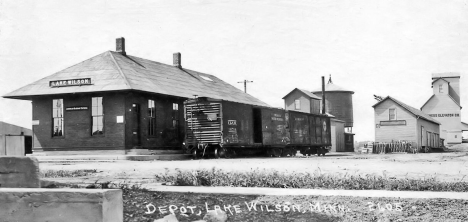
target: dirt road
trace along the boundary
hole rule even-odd
[[[364,175],[368,174],[385,175],[389,177],[404,178],[423,178],[434,177],[442,181],[468,181],[468,143],[453,148],[451,152],[422,154],[367,154],[345,153],[331,153],[324,157],[315,156],[307,158],[301,157],[269,158],[212,159],[175,161],[123,161],[105,162],[93,161],[71,162],[40,162],[41,171],[52,170],[63,170],[96,169],[97,173],[81,178],[74,179],[88,182],[97,181],[139,181],[154,182],[154,175],[166,172],[173,172],[178,169],[185,170],[210,169],[214,167],[228,171],[248,171],[254,169],[274,170],[286,172],[307,172],[314,173]]]

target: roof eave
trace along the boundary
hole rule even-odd
[[[424,105],[428,105],[426,104],[436,95],[433,94],[424,104],[420,109],[422,112],[422,109],[426,106]]]

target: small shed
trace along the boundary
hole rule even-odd
[[[427,114],[400,101],[392,97],[388,96],[373,106],[375,114],[375,142],[389,142],[400,141],[415,142],[420,147],[430,147],[435,148],[439,147],[440,131],[440,123]]]
[[[12,124],[0,121],[0,156],[26,156],[24,155],[32,153],[32,130]]]
[[[334,152],[346,152],[345,145],[345,140],[344,136],[345,134],[344,130],[345,126],[345,121],[339,120],[335,118],[331,118],[331,135],[332,147],[331,151]]]

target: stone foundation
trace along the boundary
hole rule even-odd
[[[69,221],[80,222],[119,222],[123,221],[123,208],[122,191],[117,189],[100,190],[96,189],[56,189],[22,188],[0,188],[0,213],[2,221],[16,221],[57,222]]]
[[[38,161],[36,158],[26,157],[18,157],[4,156],[0,158],[0,188],[40,188],[39,167]]]

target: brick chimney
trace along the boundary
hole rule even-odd
[[[122,55],[126,55],[125,48],[125,40],[122,36],[121,38],[117,38],[116,41],[116,51],[122,54]]]
[[[178,53],[174,53],[173,56],[173,66],[180,68],[182,68],[181,63],[181,53],[177,52]]]

